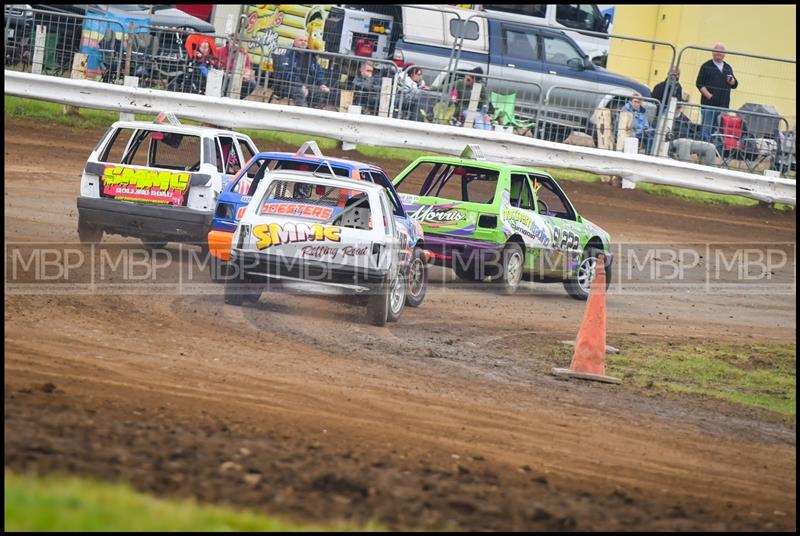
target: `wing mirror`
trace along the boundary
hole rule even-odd
[[[570,58],[567,62],[567,66],[573,69],[580,71],[584,70],[586,66],[585,63],[585,59],[581,58]]]

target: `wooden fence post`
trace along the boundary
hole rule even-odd
[[[620,111],[618,114],[617,126],[616,147],[616,151],[623,151],[625,139],[632,136],[633,120],[633,113],[625,111]]]
[[[87,54],[75,53],[73,57],[71,73],[69,78],[81,80],[85,79],[85,75],[87,63]],[[63,110],[65,115],[78,115],[80,108],[75,106],[65,105]]]
[[[47,27],[42,25],[37,25],[34,46],[32,66],[32,74],[42,74],[43,64],[43,60],[45,51]]]

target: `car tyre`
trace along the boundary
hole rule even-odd
[[[575,299],[584,301],[588,299],[591,287],[591,283],[594,279],[597,257],[603,251],[593,247],[587,247],[584,251],[577,269],[570,279],[564,281],[563,285],[568,294]],[[612,275],[610,263],[606,263],[606,290],[609,287]]]
[[[385,326],[388,319],[390,295],[390,287],[385,285],[375,290],[368,297],[366,310],[367,314],[367,318],[370,323],[377,326]]]
[[[424,251],[420,248],[415,248],[408,270],[408,286],[406,296],[406,305],[413,307],[417,307],[423,303],[426,294],[428,271],[424,256]]]
[[[219,283],[225,283],[231,271],[231,264],[221,260],[217,257],[211,256],[209,264],[210,274],[212,282]]]
[[[78,227],[78,231],[79,239],[82,244],[91,244],[98,243],[102,240],[103,234],[103,230],[94,227],[88,224],[84,219],[79,216]]]
[[[225,283],[224,296],[224,300],[226,304],[240,306],[246,301],[250,303],[257,303],[263,291],[263,286],[255,284],[246,280],[244,281],[229,281]]]
[[[398,274],[394,281],[390,286],[389,299],[389,304],[387,318],[388,322],[397,322],[399,319],[406,302],[407,294],[407,279],[402,276],[402,274]]]
[[[508,242],[502,252],[502,259],[501,272],[497,281],[500,285],[501,292],[510,295],[516,293],[523,276],[524,264],[524,253],[521,246],[514,242]]]

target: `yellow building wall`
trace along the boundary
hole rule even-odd
[[[676,54],[687,45],[711,47],[717,42],[723,42],[729,52],[740,52],[796,60],[796,5],[616,5],[613,35],[636,37],[668,42],[676,46]],[[732,66],[740,86],[731,92],[731,109],[737,109],[746,102],[773,105],[789,122],[790,129],[796,125],[796,65],[733,55],[729,53],[724,60]],[[607,69],[636,79],[652,88],[666,77],[671,55],[670,47],[638,43],[611,38]],[[696,76],[700,65],[712,57],[710,52],[688,49],[681,56],[681,84],[690,103],[699,104],[700,94],[695,85]]]

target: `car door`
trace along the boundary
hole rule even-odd
[[[554,277],[566,277],[576,266],[581,255],[580,242],[580,227],[577,221],[577,214],[563,191],[554,180],[549,177],[536,175],[531,175],[538,216],[547,228],[547,234],[550,239],[550,247],[545,250],[545,255],[541,266],[542,275]]]
[[[539,262],[539,258],[547,249],[552,241],[549,228],[545,224],[541,216],[537,214],[535,198],[532,189],[532,182],[526,173],[511,173],[508,204],[501,207],[501,218],[506,238],[516,235],[522,238],[526,250],[525,267],[528,271],[535,270]]]
[[[592,66],[586,64],[583,52],[570,40],[562,34],[546,31],[540,31],[540,49],[542,62],[544,90],[549,96],[548,103],[548,123],[572,127],[583,127],[584,120],[592,113],[594,103],[597,98],[596,92],[599,88],[597,76]]]
[[[488,79],[488,90],[505,94],[516,93],[516,104],[515,115],[526,117],[534,117],[533,111],[540,99],[540,90],[542,82],[542,63],[539,58],[537,35],[533,27],[516,24],[492,22],[495,32],[492,36],[493,40],[490,48],[492,52],[492,68],[491,73],[510,80]]]

